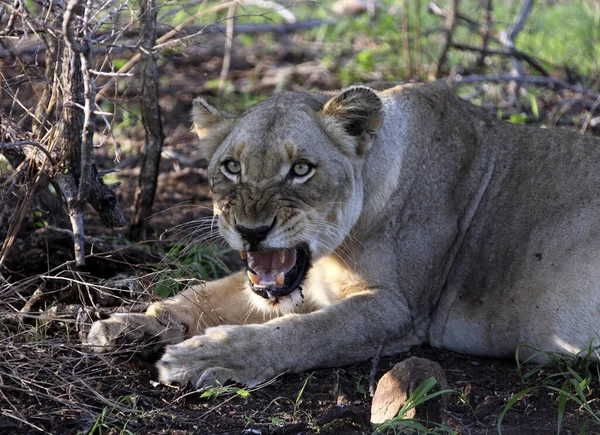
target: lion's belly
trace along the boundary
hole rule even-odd
[[[593,339],[596,345],[600,345],[600,236],[588,219],[585,225],[571,220],[565,225],[531,234],[527,247],[511,263],[488,272],[487,290],[473,289],[465,291],[469,283],[459,282],[453,283],[442,300],[434,319],[430,333],[431,345],[466,353],[504,357],[513,357],[519,345],[528,345],[541,350],[573,354],[589,347]],[[522,346],[519,355],[524,358],[533,352]]]

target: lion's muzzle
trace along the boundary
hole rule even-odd
[[[303,244],[293,248],[289,248],[281,250],[257,251],[241,252],[242,258],[246,259],[248,269],[247,273],[250,281],[252,290],[257,294],[266,299],[275,299],[289,294],[298,288],[304,279],[310,266],[310,255],[307,246]]]

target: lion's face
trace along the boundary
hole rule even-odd
[[[298,290],[313,260],[332,252],[343,242],[360,214],[362,208],[363,190],[361,175],[362,163],[379,125],[381,103],[372,90],[362,88],[352,88],[329,100],[302,93],[280,94],[254,106],[236,119],[221,114],[201,100],[195,101],[194,118],[196,130],[210,148],[208,175],[221,234],[233,249],[238,250],[247,263],[249,281],[254,292],[272,301]],[[365,114],[364,102],[375,106]],[[352,111],[362,111],[358,120]]]

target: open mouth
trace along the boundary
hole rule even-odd
[[[243,259],[246,259],[248,269],[247,273],[253,291],[257,294],[266,299],[273,299],[290,294],[300,286],[305,277],[310,265],[310,258],[307,246],[299,245],[298,247],[274,251],[258,251],[240,252]]]

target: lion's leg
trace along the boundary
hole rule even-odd
[[[298,372],[317,367],[338,366],[367,359],[374,356],[386,335],[393,349],[398,350],[403,340],[408,348],[419,340],[410,336],[409,326],[411,317],[406,301],[397,292],[387,289],[353,292],[351,296],[319,310],[304,314],[289,314],[261,324],[222,326],[207,329],[205,334],[196,336],[174,346],[168,346],[158,365],[160,379],[165,382],[192,383],[197,386],[232,380],[248,385],[254,385],[285,372]]]
[[[99,352],[113,351],[126,346],[136,350],[142,349],[131,345],[142,345],[146,352],[156,351],[166,344],[175,344],[195,335],[203,333],[206,328],[224,324],[260,323],[269,319],[251,309],[245,294],[247,277],[241,272],[228,277],[190,288],[173,297],[152,304],[144,314],[129,314],[125,313],[113,314],[108,320],[94,322],[88,335],[88,342]]]

